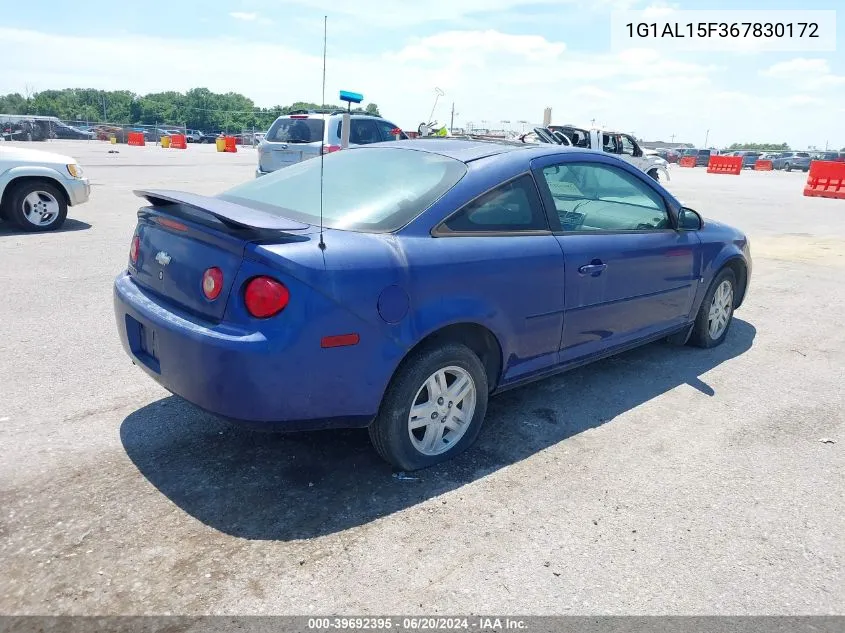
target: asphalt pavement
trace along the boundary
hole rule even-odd
[[[63,231],[26,235],[0,223],[0,614],[443,614],[844,614],[845,598],[845,200],[805,198],[803,173],[706,174],[703,169],[673,168],[669,188],[703,215],[739,226],[750,235],[754,267],[749,293],[723,346],[710,350],[653,345],[496,397],[477,446],[447,465],[405,476],[394,472],[371,450],[365,430],[277,435],[246,430],[214,418],[164,391],[131,363],[118,342],[112,307],[111,281],[125,265],[139,201],[131,192],[138,187],[178,188],[209,195],[253,177],[256,152],[216,153],[213,146],[189,146],[187,150],[117,146],[96,142],[50,142],[36,147],[77,156],[93,183],[91,202],[72,210]]]

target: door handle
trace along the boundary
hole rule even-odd
[[[580,274],[599,274],[607,268],[607,264],[603,263],[593,263],[581,266],[578,270]]]

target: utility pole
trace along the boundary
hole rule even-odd
[[[709,134],[709,128],[706,132],[704,147],[707,148],[708,144]]]
[[[674,144],[674,140],[676,137],[677,136],[673,133],[670,137],[670,141]]]
[[[454,128],[455,105],[452,101],[450,124],[449,130],[451,134],[451,132]]]
[[[106,98],[104,93],[103,98],[103,123],[107,122],[106,105]]]

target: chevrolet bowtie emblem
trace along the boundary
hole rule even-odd
[[[171,262],[171,257],[167,253],[163,251],[159,251],[155,257],[156,262],[162,266],[166,266]]]

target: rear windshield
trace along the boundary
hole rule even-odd
[[[366,147],[339,151],[324,156],[323,191],[323,225],[330,228],[369,232],[387,232],[399,229],[425,210],[456,184],[466,174],[466,166],[463,162],[440,155],[402,148]],[[317,225],[320,220],[320,158],[314,158],[281,169],[233,188],[220,195],[222,199],[259,209],[274,215]]]
[[[266,136],[266,140],[274,142],[301,143],[322,142],[324,131],[324,120],[321,118],[309,118],[303,119],[283,118],[275,121],[270,128]]]

